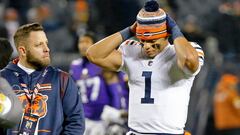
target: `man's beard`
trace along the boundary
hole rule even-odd
[[[29,51],[27,51],[26,59],[27,63],[31,64],[31,65],[37,69],[46,67],[47,66],[50,64],[50,57],[48,60],[44,59],[45,60],[38,58],[37,58]]]

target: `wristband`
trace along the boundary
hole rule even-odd
[[[123,41],[124,41],[133,36],[134,36],[134,34],[130,29],[130,27],[126,27],[126,28],[120,31],[119,31],[122,37]]]
[[[179,27],[177,25],[175,26],[171,29],[172,39],[174,40],[178,37],[183,37],[183,35]]]
[[[170,29],[171,29],[177,25],[175,21],[167,14],[166,19],[167,23],[167,27]]]

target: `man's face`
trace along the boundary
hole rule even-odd
[[[40,68],[48,66],[50,63],[50,53],[49,55],[50,49],[48,47],[48,40],[45,33],[42,31],[33,31],[35,32],[31,32],[27,41],[26,50],[26,62],[31,66],[35,68]]]
[[[82,36],[84,37],[81,37],[79,41],[78,46],[80,53],[82,56],[86,56],[86,52],[88,48],[92,45],[93,45],[93,41],[91,37],[87,36]]]
[[[159,38],[161,39],[151,40],[140,40],[140,42],[143,46],[143,49],[145,53],[148,56],[146,57],[153,58],[163,50],[164,48],[168,43],[166,38]]]

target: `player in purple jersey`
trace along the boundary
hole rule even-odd
[[[70,68],[70,72],[78,85],[81,92],[82,100],[84,108],[84,111],[86,119],[86,126],[85,135],[104,135],[106,130],[106,123],[101,119],[101,115],[105,107],[113,109],[113,108],[121,110],[119,109],[125,108],[121,102],[123,93],[122,94],[123,88],[121,85],[120,80],[115,72],[104,71],[103,69],[89,62],[85,55],[87,49],[96,41],[93,33],[89,32],[79,38],[79,42],[78,47],[82,58],[77,59],[72,61]],[[115,114],[111,114],[111,116],[120,117],[120,111],[116,111]],[[107,108],[107,115],[109,110]]]

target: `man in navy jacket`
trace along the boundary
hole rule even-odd
[[[1,71],[1,75],[9,82],[12,87],[13,91],[17,94],[18,98],[22,103],[24,107],[24,114],[20,124],[12,129],[6,129],[6,135],[16,134],[23,135],[21,134],[37,135],[57,135],[61,134],[74,135],[83,135],[85,127],[82,103],[80,93],[76,85],[70,75],[56,68],[49,66],[50,62],[50,57],[48,45],[48,40],[42,26],[36,22],[31,24],[27,24],[19,27],[14,36],[14,41],[19,54],[19,59],[16,59]]]

